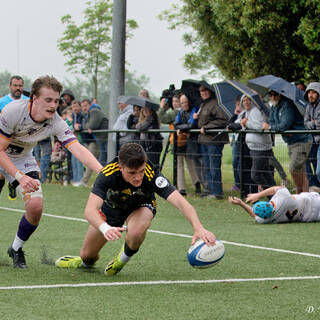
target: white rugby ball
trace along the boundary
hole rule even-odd
[[[219,262],[223,258],[225,253],[225,249],[222,241],[216,240],[216,244],[213,246],[207,246],[203,240],[199,240],[189,248],[187,255],[188,260],[191,266],[197,268],[207,268],[211,267]]]

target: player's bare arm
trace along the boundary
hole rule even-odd
[[[121,232],[125,230],[125,228],[121,227],[112,227],[107,224],[103,219],[100,214],[99,211],[101,208],[103,203],[103,199],[92,193],[90,193],[88,201],[85,210],[85,217],[92,226],[103,233],[104,237],[109,241],[114,240],[121,238]]]
[[[98,161],[91,153],[90,151],[89,151],[77,141],[73,142],[68,148],[69,151],[80,161],[86,166],[98,173],[102,168],[102,166]]]
[[[229,202],[230,203],[234,205],[238,205],[242,207],[243,209],[247,211],[247,212],[251,217],[255,218],[255,214],[253,212],[252,208],[239,198],[235,197],[229,196],[228,200]]]
[[[283,186],[274,186],[260,192],[252,194],[248,194],[247,199],[246,197],[246,202],[248,202],[252,204],[256,202],[261,198],[263,197],[270,196],[274,195],[279,189],[284,188]]]
[[[176,190],[171,193],[167,199],[171,204],[181,211],[192,226],[194,230],[194,234],[192,238],[192,244],[194,244],[197,239],[201,239],[208,245],[214,245],[216,238],[214,234],[203,227],[193,206]]]
[[[18,171],[16,167],[7,155],[6,150],[9,145],[9,141],[8,141],[4,139],[0,138],[0,166],[5,170],[12,176],[16,178],[21,186],[24,190],[26,192],[33,192],[38,190],[39,188],[39,182],[36,180]]]

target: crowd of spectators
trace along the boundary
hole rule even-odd
[[[190,94],[171,88],[163,91],[158,108],[126,104],[123,96],[118,97],[117,103],[119,115],[114,124],[110,127],[108,119],[95,99],[87,99],[77,100],[71,90],[62,91],[57,112],[67,123],[70,130],[74,132],[78,139],[104,166],[107,162],[107,149],[108,133],[93,131],[103,129],[125,130],[132,129],[136,132],[119,132],[119,147],[130,141],[138,141],[144,148],[155,169],[160,169],[160,156],[163,149],[163,135],[149,129],[160,129],[162,125],[168,125],[170,129],[175,129],[177,136],[177,188],[182,195],[187,195],[185,172],[189,173],[195,194],[219,200],[224,198],[221,172],[224,146],[232,141],[232,160],[234,183],[231,191],[239,191],[241,185],[244,196],[276,185],[274,177],[274,169],[278,170],[283,186],[288,184],[287,174],[272,152],[275,144],[274,136],[245,130],[269,130],[281,132],[288,130],[320,130],[320,83],[312,82],[306,88],[302,82],[297,85],[304,93],[305,99],[309,102],[303,117],[291,100],[272,90],[265,97],[271,112],[268,115],[258,108],[249,96],[243,95],[236,96],[234,114],[230,119],[218,104],[213,88],[202,80],[199,86],[200,101],[195,102]],[[320,192],[320,134],[297,133],[299,134],[282,134],[282,138],[287,145],[290,161],[289,170],[297,193],[311,190]],[[64,150],[64,162],[66,166],[63,184],[76,186],[88,186],[93,171],[85,167],[68,151]],[[59,142],[53,137],[39,142],[33,151],[41,170],[41,183],[47,182],[54,150],[62,150],[58,146]],[[10,93],[0,100],[0,110],[13,99],[28,99],[22,93],[24,80],[18,76],[12,76],[9,86]],[[143,88],[137,95],[150,100],[149,92]],[[167,145],[173,144],[174,134],[170,133]],[[210,129],[228,129],[221,132],[210,132]],[[240,165],[240,148],[245,161]],[[200,129],[196,132],[190,132],[191,129]],[[4,178],[0,177],[1,184]]]

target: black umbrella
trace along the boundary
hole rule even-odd
[[[219,106],[229,118],[234,114],[235,104],[235,99],[237,96],[242,94],[242,92],[229,83],[225,81],[214,83],[212,86],[205,81],[192,80],[188,80],[183,80],[182,82],[181,91],[189,97],[192,96],[191,101],[193,103],[199,105],[201,103],[201,99],[199,90],[200,86],[203,86],[215,94]]]
[[[254,91],[244,84],[234,80],[226,80],[226,81],[240,91],[245,95],[249,97],[252,101],[259,109],[261,111],[268,117],[269,117],[269,109],[265,103],[264,103],[260,97],[257,92]]]
[[[270,91],[274,91],[284,96],[293,101],[296,106],[301,114],[304,115],[305,109],[308,103],[304,98],[303,92],[293,84],[279,77],[276,77],[272,75],[268,75],[260,77],[248,81],[248,86],[255,90],[264,96],[266,94]]]
[[[138,96],[124,96],[119,99],[119,103],[134,105],[142,107],[147,107],[153,110],[157,111],[159,108],[160,107],[159,104],[157,104],[151,101],[151,100],[144,97]]]

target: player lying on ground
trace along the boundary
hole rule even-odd
[[[43,199],[39,176],[40,170],[35,159],[32,154],[32,149],[39,141],[51,136],[56,136],[59,141],[77,158],[85,165],[98,173],[102,167],[92,154],[87,149],[81,145],[68,127],[65,121],[60,118],[56,111],[58,106],[59,99],[62,88],[61,84],[53,77],[45,76],[38,79],[33,83],[30,96],[30,100],[19,100],[12,102],[2,111],[0,119],[0,171],[10,183],[17,187],[18,192],[24,201],[26,211],[20,221],[16,236],[8,251],[9,256],[13,259],[13,267],[25,269],[26,265],[24,254],[22,247],[36,229],[40,221],[43,205]]]
[[[147,231],[156,212],[156,206],[155,193],[167,200],[182,212],[193,228],[194,232],[192,239],[192,244],[199,238],[209,245],[215,245],[215,235],[204,228],[201,223],[195,210],[191,205],[169,182],[164,176],[154,170],[152,164],[148,162],[146,153],[140,145],[135,143],[127,143],[122,146],[119,152],[119,156],[102,169],[97,178],[92,189],[85,210],[85,216],[90,225],[80,252],[80,257],[67,256],[60,258],[56,261],[56,266],[68,268],[90,267],[98,260],[100,251],[107,241],[115,240],[121,238],[121,232],[125,231],[123,224],[127,225],[124,244],[118,255],[106,266],[105,273],[109,275],[114,275],[120,271],[129,260],[139,249],[145,238]]]
[[[248,195],[245,202],[254,203],[253,208],[237,197],[229,197],[229,202],[235,205],[241,206],[258,223],[274,223],[297,222],[311,222],[320,221],[320,195],[315,192],[304,192],[299,194],[291,195],[287,188],[278,186],[274,186],[260,192]],[[257,202],[261,197],[272,196],[271,200],[269,202],[261,201]]]

